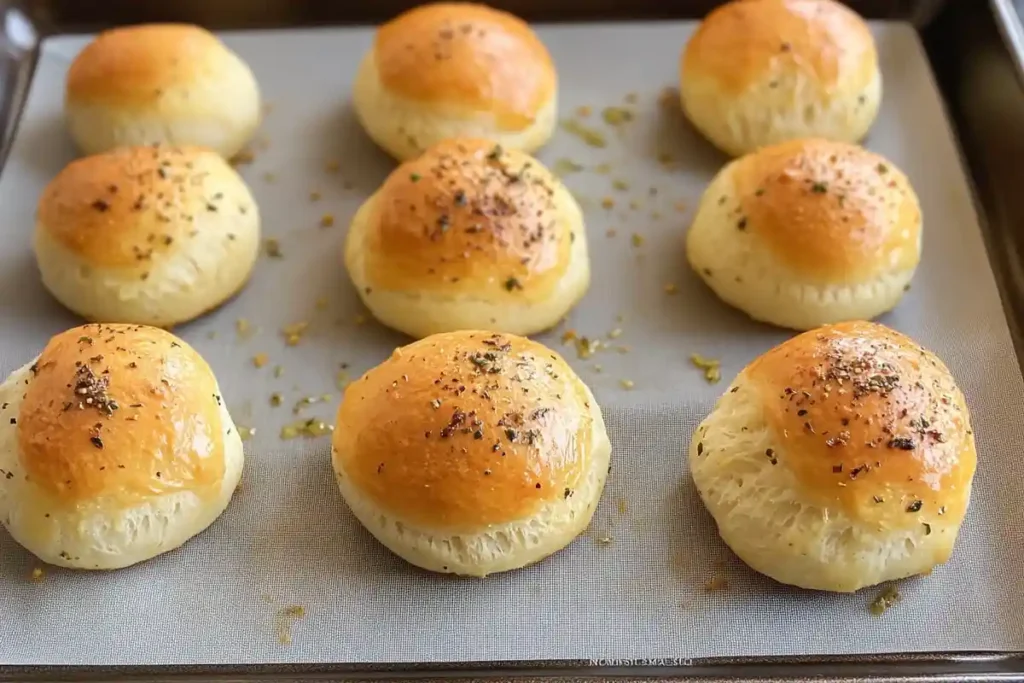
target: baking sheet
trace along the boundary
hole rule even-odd
[[[1024,27],[1020,18],[1024,15],[1024,0],[990,0],[990,5],[998,27],[1017,71],[1018,78],[1024,79]]]
[[[348,102],[352,76],[372,36],[367,28],[227,34],[224,39],[253,66],[270,106],[252,164],[241,168],[261,206],[265,235],[279,239],[283,259],[262,259],[250,287],[217,313],[176,330],[212,363],[237,423],[254,428],[242,489],[223,518],[181,550],[117,573],[93,574],[47,568],[41,581],[31,580],[38,562],[0,531],[0,664],[189,664],[311,662],[420,662],[555,659],[614,660],[720,656],[1024,649],[1024,581],[1018,567],[1024,543],[1018,508],[1017,458],[1023,438],[1024,388],[962,169],[917,35],[907,24],[875,24],[886,88],[882,113],[866,144],[897,163],[916,185],[925,215],[924,258],[912,290],[886,322],[935,350],[957,375],[973,410],[980,460],[972,507],[952,561],[929,577],[899,583],[905,600],[879,619],[867,611],[878,590],[840,597],[781,587],[747,569],[720,543],[685,471],[684,450],[691,432],[736,371],[788,334],[750,321],[719,303],[687,269],[681,241],[702,189],[725,160],[686,125],[676,107],[659,105],[665,87],[675,85],[678,53],[694,24],[670,23],[539,27],[560,69],[562,113],[592,107],[586,125],[606,132],[607,147],[594,149],[563,129],[539,157],[560,170],[568,159],[588,169],[565,176],[586,210],[595,277],[591,290],[563,328],[539,338],[560,350],[590,384],[603,407],[614,447],[614,469],[591,530],[566,550],[532,568],[479,581],[428,575],[392,557],[360,528],[341,501],[331,476],[328,439],[281,440],[279,430],[296,419],[291,407],[302,397],[331,393],[331,402],[307,407],[301,415],[332,420],[338,400],[337,375],[343,363],[353,378],[406,340],[368,320],[340,265],[347,220],[393,166],[360,132]],[[63,76],[85,38],[64,37],[46,40],[19,134],[0,182],[0,371],[7,374],[39,351],[50,335],[77,323],[43,291],[29,249],[35,201],[44,184],[75,155],[60,122]],[[584,360],[559,339],[570,328],[613,346]],[[600,109],[634,99],[635,121],[616,129],[601,123]],[[723,382],[711,386],[687,359],[694,352],[721,359]],[[302,321],[310,324],[298,346],[288,346],[280,329]],[[269,362],[257,370],[252,358],[264,352]],[[269,405],[274,391],[284,395],[282,407]],[[239,319],[255,330],[238,335]]]

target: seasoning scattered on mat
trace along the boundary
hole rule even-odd
[[[556,161],[552,168],[553,172],[560,177],[580,172],[584,170],[584,166],[566,158],[561,158]]]
[[[306,616],[304,607],[297,605],[291,605],[282,608],[276,612],[276,629],[279,642],[283,645],[290,645],[293,641],[293,629],[296,623]]]
[[[894,586],[889,586],[872,601],[869,606],[870,613],[879,617],[902,600],[902,596]]]
[[[236,320],[235,326],[237,335],[243,339],[247,339],[251,337],[255,334],[256,330],[246,318],[240,318]]]
[[[317,418],[309,418],[285,425],[281,428],[280,437],[283,440],[290,440],[298,438],[316,438],[334,433],[334,425],[329,424]]]
[[[573,119],[567,119],[562,122],[562,128],[580,139],[589,146],[599,148],[603,148],[607,146],[607,142],[604,135],[599,131],[589,127]]]
[[[281,248],[279,240],[272,238],[267,238],[265,241],[264,248],[266,255],[271,258],[283,258],[283,254]]]
[[[284,336],[288,346],[295,346],[300,343],[310,324],[306,321],[302,321],[285,326],[281,331]]]
[[[620,107],[607,107],[602,110],[602,118],[608,125],[615,126],[621,126],[634,120],[634,115],[632,111],[626,108]]]
[[[293,414],[298,415],[301,411],[305,407],[319,403],[324,403],[332,401],[332,394],[324,394],[319,396],[307,396],[299,399],[293,407]]]
[[[600,339],[583,336],[579,336],[575,330],[570,329],[565,331],[561,337],[563,344],[574,344],[578,358],[585,360],[590,358],[597,352],[606,346]]]
[[[721,362],[716,359],[706,358],[698,354],[691,354],[690,361],[694,366],[703,371],[705,380],[710,384],[717,383],[721,378],[720,368]]]

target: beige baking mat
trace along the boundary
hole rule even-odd
[[[541,339],[560,350],[591,385],[605,411],[615,449],[613,474],[591,531],[558,556],[524,571],[477,581],[427,575],[396,560],[362,531],[341,503],[330,474],[328,438],[281,439],[281,432],[301,417],[331,422],[339,396],[337,383],[378,363],[404,340],[367,319],[342,269],[340,254],[348,219],[393,166],[360,133],[348,97],[357,62],[372,40],[369,30],[276,31],[225,36],[255,70],[271,108],[251,163],[242,169],[261,206],[266,236],[278,239],[282,258],[262,258],[251,286],[222,310],[177,331],[211,361],[237,423],[254,429],[242,491],[222,519],[182,550],[118,573],[86,574],[48,568],[40,581],[31,580],[37,562],[0,531],[0,664],[119,664],[663,658],[741,655],[1024,649],[1024,529],[1020,522],[1024,389],[949,126],[916,35],[907,25],[876,25],[886,89],[883,110],[867,144],[903,167],[918,190],[925,215],[924,258],[912,289],[898,310],[883,320],[937,351],[959,378],[973,410],[980,456],[974,503],[952,562],[929,577],[901,583],[902,602],[879,619],[867,610],[878,591],[838,597],[782,588],[744,568],[720,542],[685,472],[684,443],[730,377],[786,334],[754,323],[721,305],[686,268],[681,241],[702,189],[725,160],[686,126],[665,87],[674,85],[678,55],[692,23],[541,27],[540,32],[558,63],[563,114],[587,127],[592,145],[563,128],[540,158],[560,172],[585,208],[593,257],[594,286],[566,326]],[[42,186],[74,155],[60,121],[63,74],[84,39],[60,38],[46,41],[16,144],[0,183],[0,369],[6,374],[38,352],[51,334],[76,323],[43,292],[29,251],[34,205]],[[720,359],[723,381],[713,385],[688,360],[693,352]],[[604,346],[587,359],[560,338],[569,328]],[[634,119],[611,126],[601,115],[608,106],[628,108]],[[289,347],[283,328],[304,323],[299,344]],[[300,398],[326,394],[330,399],[292,412]]]

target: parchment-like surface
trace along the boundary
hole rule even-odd
[[[42,582],[30,580],[38,562],[0,531],[0,664],[164,664],[640,658],[952,650],[1024,649],[1024,536],[1018,507],[1024,389],[963,173],[922,49],[909,26],[876,25],[885,81],[883,113],[866,143],[900,166],[918,189],[925,216],[924,258],[912,289],[887,322],[939,353],[958,378],[972,407],[980,458],[974,501],[953,560],[929,577],[901,583],[904,601],[879,619],[867,611],[878,590],[839,597],[783,588],[745,568],[721,543],[686,474],[683,446],[735,372],[788,334],[751,322],[717,301],[685,265],[682,239],[702,190],[725,160],[687,126],[674,103],[658,105],[662,88],[675,85],[678,54],[693,27],[686,23],[540,27],[559,67],[563,115],[587,105],[594,110],[582,123],[604,132],[608,146],[595,149],[563,129],[539,157],[557,170],[568,171],[567,159],[586,168],[565,176],[586,210],[595,276],[591,291],[564,327],[540,339],[559,349],[589,383],[603,406],[615,449],[613,473],[592,529],[569,548],[532,569],[479,581],[427,575],[392,557],[358,526],[341,501],[330,472],[328,438],[281,440],[280,429],[297,419],[291,409],[301,397],[331,394],[330,401],[302,409],[302,415],[332,421],[340,395],[335,380],[343,362],[352,378],[382,360],[405,339],[367,320],[340,264],[348,220],[394,165],[363,136],[350,109],[349,92],[357,63],[372,38],[369,29],[235,33],[225,38],[252,65],[271,106],[252,163],[242,169],[261,206],[265,236],[278,239],[283,258],[262,258],[252,283],[222,310],[176,330],[209,359],[238,424],[254,428],[242,489],[223,518],[181,550],[117,573],[90,574],[47,568]],[[0,371],[7,374],[36,354],[51,334],[78,323],[43,291],[29,248],[36,200],[43,186],[75,155],[61,122],[62,77],[84,38],[58,38],[46,42],[15,147],[0,182]],[[559,340],[567,327],[613,346],[584,360]],[[692,352],[720,358],[723,381],[710,386],[688,360]],[[605,106],[627,106],[636,118],[617,128],[601,122]],[[308,321],[301,343],[288,347],[282,327]],[[239,336],[237,320],[245,319],[254,331]],[[257,370],[252,359],[263,352],[269,362]],[[291,606],[302,606],[304,617],[288,617]]]

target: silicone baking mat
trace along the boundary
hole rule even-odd
[[[332,421],[341,384],[379,362],[406,339],[380,327],[363,311],[340,263],[347,221],[394,165],[366,139],[353,118],[349,94],[356,65],[372,39],[369,28],[225,34],[224,39],[253,66],[269,106],[264,126],[242,171],[261,206],[265,236],[278,241],[242,294],[216,313],[175,330],[210,360],[238,425],[253,429],[242,488],[224,517],[183,549],[116,573],[83,573],[44,567],[0,531],[0,664],[171,664],[679,658],[713,656],[1024,649],[1024,581],[1018,568],[1024,542],[1017,502],[1024,389],[964,174],[916,32],[902,24],[875,24],[885,82],[884,108],[866,143],[905,170],[919,193],[925,217],[924,257],[912,289],[885,321],[935,350],[958,377],[973,411],[980,458],[974,501],[952,561],[929,576],[899,583],[903,601],[878,618],[868,610],[879,589],[841,596],[786,589],[746,569],[721,543],[685,471],[684,449],[691,432],[736,371],[788,334],[750,321],[719,303],[687,268],[681,244],[702,189],[725,161],[681,118],[674,93],[678,55],[694,24],[670,23],[538,27],[559,68],[563,125],[540,158],[562,175],[585,209],[595,277],[590,292],[562,327],[539,338],[559,350],[591,385],[605,412],[614,447],[614,469],[592,528],[564,551],[530,569],[475,581],[427,574],[398,561],[362,530],[344,507],[331,476],[328,437],[289,437],[297,420]],[[67,66],[87,38],[63,37],[45,41],[22,124],[0,184],[0,371],[6,374],[38,353],[51,334],[78,323],[44,293],[29,250],[36,201],[41,189],[75,154],[61,121],[62,84]],[[689,360],[694,353],[720,360],[722,381],[713,385]]]

